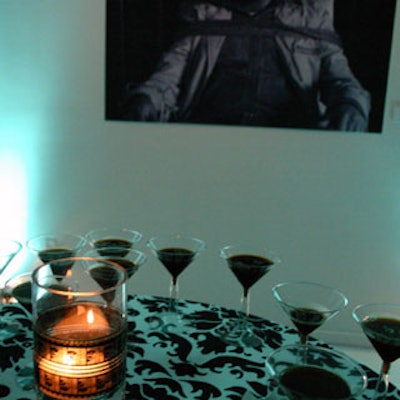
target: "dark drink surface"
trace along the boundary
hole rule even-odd
[[[172,276],[175,281],[177,278],[182,272],[193,260],[195,253],[191,250],[185,248],[173,247],[165,248],[157,251],[158,258],[161,262],[166,268]]]
[[[111,257],[107,259],[109,261],[117,264],[126,270],[128,277],[129,278],[134,275],[137,271],[139,267],[136,263],[125,258],[113,258]]]
[[[22,306],[31,313],[32,312],[31,291],[31,282],[24,282],[14,287],[11,292],[11,296],[15,298]]]
[[[55,275],[59,275],[61,276],[66,274],[67,270],[71,268],[74,263],[69,261],[57,262],[57,260],[72,257],[76,254],[72,250],[64,248],[51,248],[40,251],[38,254],[39,258],[41,259],[43,263],[50,263],[52,270]]]
[[[235,275],[243,287],[246,295],[251,286],[252,286],[264,275],[272,268],[274,264],[273,261],[261,256],[246,254],[240,254],[229,257],[227,260],[229,267]]]
[[[310,308],[296,308],[290,312],[290,317],[293,323],[301,334],[307,335],[313,331],[320,326],[321,326],[325,319],[325,317],[323,313],[314,309]]]
[[[400,357],[400,321],[392,318],[374,318],[362,322],[362,327],[366,335],[376,350],[379,354],[383,361],[390,363],[394,361]]]
[[[98,251],[101,256],[106,256],[123,257],[127,255],[129,251],[132,246],[132,242],[128,240],[116,238],[108,238],[104,239],[101,239],[94,242],[94,246]]]
[[[73,256],[75,254],[72,250],[64,248],[48,248],[50,249],[43,250],[38,253],[39,258],[44,262],[42,263],[50,263],[50,262],[64,258],[68,258]]]
[[[348,385],[343,378],[338,375],[320,368],[311,366],[295,366],[285,371],[280,378],[280,382],[283,387],[297,399],[341,399],[348,398],[351,393]]]

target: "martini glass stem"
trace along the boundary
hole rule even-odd
[[[307,342],[308,336],[309,335],[300,333],[300,343],[303,345],[307,345]]]
[[[301,348],[299,352],[300,359],[302,364],[306,364],[307,362],[307,354],[308,346],[307,348],[308,335],[303,333],[300,333],[300,340]]]
[[[248,290],[244,290],[241,299],[241,310],[242,314],[246,316],[247,318],[250,314],[250,294]]]
[[[386,400],[389,384],[389,369],[391,364],[388,362],[386,362],[384,360],[377,383],[373,400]]]
[[[247,318],[250,314],[250,295],[249,291],[245,289],[242,294],[241,299],[241,311],[238,322],[239,331],[241,331],[246,332],[248,327],[247,324]]]
[[[171,281],[170,285],[169,300],[169,312],[172,313],[176,313],[177,311],[177,301],[179,294],[179,290],[178,279],[176,278],[172,278]]]
[[[0,273],[1,275],[11,261],[14,256],[14,255],[10,256],[6,256],[6,257],[1,256],[0,260],[4,259],[3,258],[6,260],[2,263],[0,263],[1,267],[0,268]]]

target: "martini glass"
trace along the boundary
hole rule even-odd
[[[76,255],[86,244],[86,240],[82,236],[66,233],[58,233],[56,234],[44,234],[30,239],[27,243],[27,247],[36,254],[41,261],[45,264],[50,263],[54,275],[58,275],[58,280],[60,280],[72,266],[74,262],[69,259]]]
[[[85,256],[109,261],[114,263],[125,269],[127,274],[128,279],[131,278],[146,261],[147,257],[144,253],[138,250],[134,249],[128,249],[124,247],[108,247],[104,248],[100,248],[92,249],[86,252]]]
[[[240,313],[238,317],[235,321],[230,322],[230,326],[228,326],[226,334],[232,337],[239,337],[245,340],[249,345],[252,341],[255,346],[261,343],[260,339],[255,334],[248,320],[250,313],[250,288],[272,269],[280,263],[280,259],[266,248],[254,246],[238,245],[228,245],[220,249],[220,256],[225,259],[229,268],[242,286],[241,307]]]
[[[142,238],[142,234],[134,230],[126,228],[102,228],[93,230],[86,234],[85,237],[89,245],[93,248],[98,249],[98,254],[100,255],[124,257],[134,245],[140,242]],[[109,249],[114,247],[114,251]],[[115,249],[119,249],[117,253]]]
[[[23,246],[20,242],[13,240],[0,238],[0,275],[2,274],[8,265],[12,260],[21,250]]]
[[[400,358],[400,305],[376,303],[358,305],[353,311],[353,317],[360,326],[382,360],[382,364],[373,399],[378,400],[386,399],[390,379],[389,370],[392,362]]]
[[[32,314],[31,288],[31,283],[32,273],[28,272],[28,273],[19,274],[10,278],[6,281],[4,291],[9,303],[17,302],[23,306],[29,314]]]
[[[21,250],[23,246],[20,242],[14,240],[6,239],[0,239],[0,276],[9,264],[13,259]],[[5,330],[13,328],[4,321],[0,321],[0,330]],[[3,288],[1,290],[2,294],[1,299],[1,303],[4,303],[8,301],[6,297]]]
[[[179,290],[178,279],[181,274],[194,260],[199,253],[205,249],[205,243],[201,240],[193,237],[185,236],[178,234],[171,234],[169,235],[153,237],[148,241],[147,245],[165,268],[170,273],[171,277],[169,296],[169,306],[168,311],[164,316],[164,321],[176,323],[182,323],[181,318],[177,309],[177,303],[179,295]]]
[[[299,332],[301,344],[306,345],[309,334],[317,329],[326,321],[336,315],[342,309],[347,306],[348,302],[347,298],[338,290],[321,284],[310,282],[293,281],[281,283],[273,287],[272,291],[275,299],[291,320]]]
[[[84,256],[78,258],[80,263],[85,267],[85,270],[104,292],[101,296],[106,300],[107,304],[111,306],[114,301],[117,291],[113,290],[108,290],[115,287],[118,282],[121,278],[121,273],[125,274],[127,280],[128,275],[127,264],[131,268],[134,262],[123,259],[127,262],[124,267],[122,262],[115,262],[107,256],[99,256],[96,254],[97,250],[93,249],[92,251],[88,251]],[[139,268],[136,264],[134,268]]]

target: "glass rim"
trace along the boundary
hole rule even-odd
[[[147,247],[151,249],[156,251],[159,250],[155,244],[155,241],[157,240],[174,239],[191,240],[195,242],[200,246],[197,252],[204,250],[206,248],[206,244],[205,241],[194,236],[181,234],[179,233],[175,233],[177,234],[162,234],[154,236],[148,239],[147,243]]]
[[[361,321],[362,320],[358,314],[357,316],[357,311],[369,307],[383,307],[387,309],[388,310],[393,309],[391,310],[396,310],[400,311],[400,304],[393,303],[373,302],[371,303],[362,303],[357,305],[353,308],[352,313],[353,318],[357,321]]]
[[[347,297],[343,292],[338,289],[334,287],[316,282],[306,281],[301,280],[297,281],[296,280],[292,281],[287,281],[281,282],[273,286],[272,289],[273,294],[278,296],[280,301],[281,301],[289,306],[291,305],[283,300],[278,291],[279,288],[293,284],[303,284],[320,288],[324,289],[328,289],[336,293],[342,298],[343,302],[343,307],[347,306],[349,301]]]
[[[262,245],[258,246],[249,244],[250,245],[242,244],[229,244],[220,247],[219,252],[220,257],[225,259],[230,257],[224,252],[231,250],[237,249],[238,251],[233,254],[237,255],[242,254],[256,255],[269,258],[273,261],[275,265],[282,263],[281,257],[272,249],[267,247],[263,247]],[[260,251],[253,251],[257,249],[262,250],[264,248],[264,252]]]
[[[98,254],[98,251],[102,251],[107,250],[111,251],[116,250],[123,250],[127,252],[128,254],[132,253],[137,255],[146,257],[146,255],[143,251],[136,248],[128,248],[123,246],[119,246],[115,245],[117,246],[111,246],[95,247],[97,248],[92,247],[88,248],[88,250],[84,252],[83,257],[88,256],[86,257],[99,258],[103,260],[103,259],[109,257],[113,258],[115,256],[110,256],[108,255],[104,256],[100,254]],[[96,254],[97,252],[97,256],[93,256]],[[120,258],[126,258],[124,257],[126,256],[122,257]],[[89,254],[93,254],[93,255],[89,255]]]
[[[55,239],[64,237],[73,238],[79,239],[77,246],[74,246],[74,250],[76,248],[80,248],[84,247],[87,242],[87,239],[82,235],[66,232],[49,232],[47,233],[42,233],[34,236],[30,238],[26,241],[26,246],[32,251],[38,251],[37,247],[32,245],[34,241],[45,238],[53,238]]]
[[[266,362],[274,356],[274,355],[287,350],[293,349],[298,350],[302,352],[307,351],[311,351],[325,353],[333,354],[348,360],[357,365],[360,366],[361,370],[365,372],[365,371],[361,364],[357,361],[345,353],[337,349],[324,347],[317,345],[310,344],[306,347],[298,343],[294,343],[279,347],[272,351],[266,358]]]
[[[128,278],[126,270],[116,263],[108,260],[101,259],[101,258],[81,256],[75,257],[70,257],[59,259],[46,263],[40,265],[33,270],[32,275],[32,284],[37,287],[41,289],[45,290],[53,294],[62,296],[81,297],[91,297],[95,295],[102,295],[116,290],[122,287],[128,280]],[[102,264],[107,264],[119,270],[122,274],[122,278],[115,284],[111,287],[107,288],[89,291],[74,291],[53,288],[48,286],[43,285],[38,279],[38,274],[41,269],[45,267],[49,266],[53,263],[72,261],[86,261],[97,261]],[[45,278],[52,277],[59,277],[60,275],[53,274],[51,275],[46,275]]]
[[[21,273],[14,275],[10,276],[5,282],[4,285],[4,289],[10,288],[13,286],[9,285],[14,282],[19,282],[17,281],[23,280],[29,277],[30,278],[32,278],[32,272],[21,272]]]
[[[23,248],[23,244],[19,241],[14,239],[10,239],[2,237],[0,237],[0,245],[4,243],[6,243],[8,245],[13,245],[14,249],[10,250],[9,248],[8,250],[3,252],[1,245],[0,247],[0,256],[8,256],[15,255]]]
[[[112,233],[116,233],[120,232],[121,233],[125,232],[128,233],[133,234],[134,238],[134,243],[138,243],[143,238],[143,234],[140,232],[136,230],[126,227],[102,227],[104,228],[99,228],[93,229],[87,232],[84,236],[89,243],[93,240],[105,239],[109,239],[107,237],[103,238],[94,238],[93,235],[99,233],[105,233],[109,232]]]

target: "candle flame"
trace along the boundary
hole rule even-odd
[[[79,339],[85,337],[91,337],[104,336],[110,334],[110,324],[102,310],[96,306],[80,304],[69,310],[65,315],[53,328],[52,333],[54,337],[66,337],[71,338],[73,337]]]

